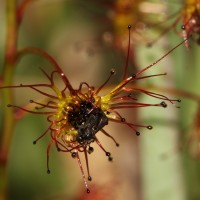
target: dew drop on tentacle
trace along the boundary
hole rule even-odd
[[[111,75],[114,75],[115,73],[115,69],[114,68],[110,70]]]
[[[108,116],[111,112],[110,111],[106,111],[106,113]]]
[[[106,156],[110,157],[109,156],[112,154],[110,152],[106,152]]]
[[[132,74],[131,76],[132,78],[136,78],[136,74]]]
[[[175,100],[179,103],[181,103],[181,99],[179,99]],[[176,108],[180,108],[180,106],[176,106]]]
[[[140,132],[136,131],[136,135],[139,136],[140,134]]]
[[[149,126],[148,124],[147,129],[152,130],[153,128],[150,124]]]
[[[92,177],[90,176],[88,176],[88,180],[91,181],[92,181]]]
[[[33,141],[34,146],[37,142],[38,141]]]
[[[110,152],[106,152],[106,156],[108,157],[108,161],[112,161],[114,159],[111,157],[111,153]]]
[[[185,25],[182,25],[181,28],[183,30],[185,30]]]
[[[168,107],[167,106],[167,104],[163,101],[159,104],[164,108]]]
[[[86,190],[89,195],[90,191],[87,187],[87,190]]]
[[[90,155],[94,150],[94,148],[90,146],[89,145],[88,152]]]
[[[77,157],[77,153],[76,152],[72,152],[72,155],[71,153],[72,158],[76,158]]]
[[[125,122],[127,120],[125,118],[121,118],[121,122]]]

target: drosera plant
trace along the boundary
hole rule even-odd
[[[168,28],[163,28],[159,36],[148,44],[151,45],[156,43],[161,37],[169,32],[169,31],[174,30],[175,33],[185,39],[191,37],[192,35],[192,39],[198,44],[200,43],[200,0],[184,0],[180,9],[174,13],[170,15],[164,20],[160,23],[156,24],[151,27],[160,27],[160,25],[164,24],[169,21],[172,22],[166,27]],[[189,42],[187,39],[185,42],[185,45],[188,49],[190,46]]]
[[[174,105],[175,102],[180,102],[180,99],[171,99],[166,96],[141,88],[135,84],[139,81],[165,75],[167,73],[159,74],[144,75],[144,73],[153,67],[186,41],[186,39],[180,43],[156,61],[131,76],[127,76],[129,55],[130,53],[130,33],[131,25],[128,26],[129,34],[129,42],[126,63],[124,67],[124,73],[122,77],[122,81],[108,92],[102,95],[104,89],[109,81],[115,74],[115,70],[111,69],[108,77],[104,83],[99,87],[96,88],[90,85],[86,82],[81,82],[78,88],[76,89],[72,86],[67,77],[53,57],[46,52],[38,48],[25,48],[18,53],[18,58],[28,53],[36,54],[48,60],[53,66],[55,70],[49,74],[41,68],[41,71],[48,81],[48,83],[26,84],[4,86],[0,87],[1,90],[28,88],[39,93],[43,99],[39,101],[30,99],[30,104],[34,105],[35,109],[28,109],[27,106],[19,106],[12,104],[6,105],[11,108],[16,108],[23,112],[28,113],[47,116],[47,120],[49,125],[44,133],[33,142],[35,144],[42,138],[47,135],[51,138],[47,148],[47,173],[50,173],[49,161],[50,151],[53,145],[56,147],[59,152],[70,153],[72,157],[77,160],[83,179],[88,194],[90,191],[87,180],[91,182],[92,178],[90,173],[88,155],[94,151],[93,143],[96,143],[105,154],[109,161],[113,160],[111,153],[107,151],[103,144],[99,140],[97,135],[102,134],[108,137],[118,146],[120,145],[111,134],[107,132],[104,128],[111,123],[118,123],[128,127],[137,135],[141,135],[138,129],[145,128],[150,130],[154,127],[150,125],[142,125],[127,121],[120,113],[120,109],[130,108],[131,109],[146,107],[167,107],[167,102]],[[157,101],[154,104],[146,102],[141,102],[133,95],[138,93],[143,94],[153,98]],[[65,86],[61,89],[55,84],[55,75],[58,75]],[[84,154],[86,163],[87,177],[79,155],[80,153]],[[52,92],[48,93],[49,88]]]
[[[191,35],[192,35],[196,38],[194,38],[199,45],[200,43],[200,1],[198,0],[185,0],[185,6],[183,9],[182,13],[183,25],[181,26],[182,32],[182,36],[183,38],[187,38]],[[189,47],[189,43],[186,41],[185,43],[186,47]],[[180,16],[178,16],[177,21],[179,17]]]

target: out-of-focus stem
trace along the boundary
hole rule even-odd
[[[16,10],[16,0],[8,0],[7,3],[7,32],[6,36],[5,53],[3,75],[3,85],[10,85],[12,84],[14,69],[16,57],[16,53],[17,49],[16,50],[17,44],[17,31]],[[8,150],[9,145],[14,124],[14,120],[12,110],[10,109],[5,109],[5,108],[8,103],[12,103],[13,100],[12,95],[12,91],[10,90],[3,90],[3,107],[5,111],[4,113],[5,113],[3,117],[3,133],[1,143],[1,149],[6,153]]]
[[[2,105],[3,113],[4,113],[2,117],[3,126],[0,137],[0,178],[1,176],[0,185],[0,200],[6,199],[6,188],[7,184],[6,173],[6,169],[7,157],[11,140],[13,132],[14,124],[14,119],[13,114],[11,109],[6,109],[6,104],[11,103],[12,103],[13,99],[12,98],[12,94],[11,90],[2,90]],[[7,3],[6,8],[6,25],[7,29],[5,43],[5,55],[4,59],[3,80],[3,85],[11,85],[13,76],[16,57],[17,37],[17,31],[16,8],[16,0],[7,0],[6,3]]]
[[[17,9],[17,1],[15,0],[7,0],[6,11],[6,25],[7,29],[6,36],[4,64],[3,75],[3,79],[2,84],[8,86],[8,85],[12,85],[13,76],[17,58],[17,47],[18,29],[24,13],[26,8],[30,2],[34,1],[32,0],[23,0]],[[3,103],[2,108],[4,108],[5,113],[3,117],[3,129],[2,134],[0,140],[0,165],[1,163],[1,158],[3,153],[4,156],[7,154],[10,143],[12,132],[13,134],[14,123],[14,119],[13,114],[11,109],[6,109],[6,105],[11,102],[11,105],[13,100],[12,95],[12,91],[10,90],[3,90]]]
[[[26,9],[31,2],[38,1],[36,0],[23,0],[19,6],[18,5],[17,14],[17,19],[19,25],[21,22]]]

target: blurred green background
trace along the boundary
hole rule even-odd
[[[200,200],[200,161],[193,155],[198,151],[194,147],[194,143],[198,143],[197,137],[192,143],[190,139],[197,134],[194,126],[195,118],[198,107],[197,103],[190,99],[166,92],[167,88],[174,88],[191,92],[200,95],[199,89],[200,83],[199,75],[200,71],[199,62],[200,47],[193,40],[189,50],[183,45],[177,49],[146,73],[148,74],[167,73],[167,76],[138,81],[138,85],[153,86],[164,88],[162,93],[173,99],[181,98],[180,108],[170,105],[165,109],[157,107],[121,111],[132,123],[135,119],[142,124],[150,124],[154,127],[152,131],[140,129],[141,134],[138,138],[131,130],[121,125],[112,124],[105,129],[121,144],[118,149],[109,138],[96,134],[104,147],[113,153],[114,161],[109,163],[101,150],[97,146],[94,153],[89,158],[90,168],[93,179],[92,183],[89,183],[93,192],[86,197],[83,180],[76,160],[72,159],[70,154],[58,153],[53,147],[50,156],[51,175],[46,174],[46,150],[50,137],[44,137],[35,146],[31,143],[43,133],[48,125],[45,116],[27,115],[16,125],[9,156],[8,166],[9,186],[8,191],[10,200],[50,200],[65,199],[69,200],[88,199],[103,199],[99,196],[103,195],[105,200],[120,200],[124,199],[137,200]],[[108,77],[111,68],[115,68],[117,72],[115,77],[109,83],[107,90],[121,81],[125,63],[128,33],[127,29],[128,21],[124,27],[118,27],[124,31],[121,37],[115,36],[118,34],[114,26],[115,14],[115,4],[119,1],[65,0],[33,0],[27,8],[20,29],[18,41],[18,49],[29,46],[42,48],[51,54],[59,64],[75,88],[78,88],[79,84],[84,81],[97,87]],[[144,40],[132,41],[132,53],[130,57],[130,74],[152,63],[183,40],[171,30],[150,48],[146,47]],[[15,71],[14,84],[27,83],[42,83],[46,81],[39,68],[52,72],[52,66],[39,56],[27,55],[18,64]],[[5,17],[7,0],[0,0],[0,60],[1,72],[3,67],[6,28]],[[163,5],[165,12],[155,15],[159,18],[163,15],[168,15],[183,7],[183,1],[162,1],[157,0],[144,2],[156,3],[151,6]],[[14,90],[16,105],[24,105],[32,98],[39,98],[29,90],[18,89]],[[146,31],[147,37],[158,37],[158,29],[151,29]],[[142,102],[155,103],[160,101],[148,98],[144,95],[140,97]],[[121,49],[113,41],[122,39],[126,41]],[[103,41],[104,36],[109,36],[109,42]],[[169,20],[163,25],[168,27]],[[134,21],[132,31],[134,32]]]

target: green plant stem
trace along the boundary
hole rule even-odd
[[[0,141],[0,178],[1,176],[0,185],[0,200],[6,199],[7,178],[6,173],[6,166],[9,149],[13,132],[14,124],[14,120],[13,113],[11,109],[6,109],[6,105],[9,103],[12,103],[13,99],[11,90],[3,90],[2,93],[2,101],[3,117],[2,122],[3,120],[3,126]],[[4,64],[3,75],[3,85],[11,85],[12,83],[15,64],[16,59],[17,45],[17,33],[18,33],[17,29],[18,25],[17,26],[16,11],[16,0],[7,0],[6,11],[6,19],[7,19],[6,23],[7,31],[6,36]]]
[[[8,0],[7,5],[7,28],[5,52],[4,68],[3,73],[3,85],[11,85],[13,80],[14,69],[15,65],[17,48],[17,31],[16,10],[16,0]],[[10,136],[13,132],[14,123],[14,119],[13,114],[11,109],[5,109],[5,113],[3,121],[3,134],[1,142],[1,148],[6,152],[7,152],[9,147],[11,136]],[[12,91],[10,90],[3,90],[3,103],[4,109],[8,103],[12,103],[13,100],[12,95]]]

